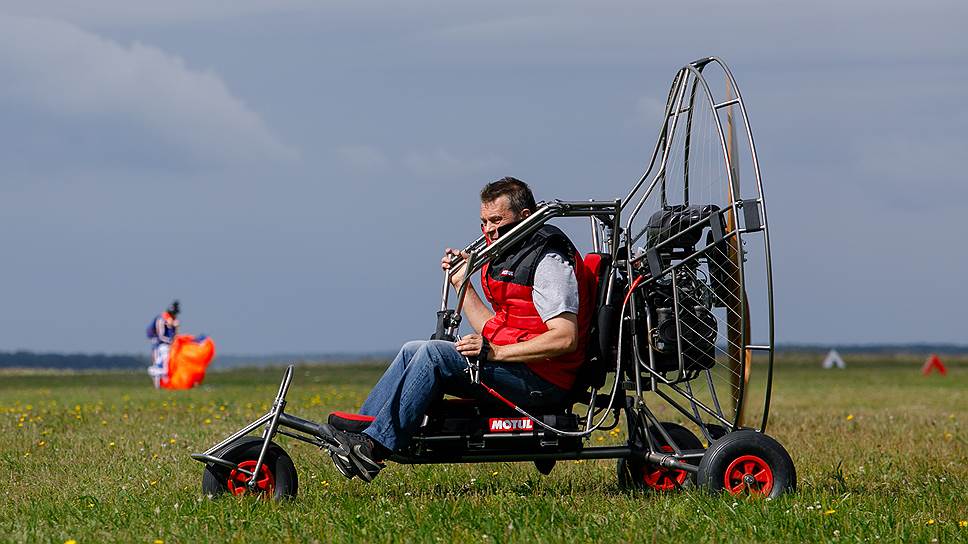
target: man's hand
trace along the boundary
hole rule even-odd
[[[456,289],[463,280],[465,275],[466,265],[469,254],[465,252],[456,249],[446,248],[444,256],[441,261],[441,268],[448,271],[451,267],[451,259],[456,256],[461,256],[465,261],[455,269],[452,276],[449,278],[452,284]]]
[[[472,282],[468,282],[462,308],[463,312],[476,332],[480,333],[487,321],[494,315],[492,311],[486,307],[476,292]],[[452,271],[451,259],[457,256],[463,258],[463,263],[454,268],[453,275],[449,277],[453,287],[457,290],[466,277],[468,253],[457,249],[447,248],[441,262],[441,268],[446,271]]]
[[[483,337],[478,334],[471,334],[463,337],[454,344],[459,353],[467,357],[476,357],[480,355],[483,344]]]

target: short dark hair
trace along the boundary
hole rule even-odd
[[[511,177],[506,177],[489,183],[481,190],[480,197],[482,203],[492,202],[502,196],[507,196],[512,211],[518,214],[522,213],[526,209],[533,211],[536,209],[536,202],[530,187],[524,182],[518,179]]]

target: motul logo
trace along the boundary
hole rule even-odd
[[[514,276],[514,272],[513,270],[505,269],[500,272],[501,277],[502,276],[508,277],[512,277]]]
[[[532,420],[528,418],[491,418],[489,421],[489,427],[491,432],[531,431],[534,429]]]

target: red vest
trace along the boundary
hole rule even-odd
[[[487,299],[493,307],[495,314],[483,327],[482,334],[491,343],[497,345],[508,345],[528,340],[548,331],[533,302],[533,281],[538,262],[549,252],[555,252],[567,259],[571,258],[579,289],[578,337],[578,348],[574,352],[547,359],[525,363],[536,374],[545,380],[565,390],[571,390],[577,370],[584,363],[591,310],[591,303],[584,275],[581,256],[562,231],[552,225],[545,225],[528,239],[487,264],[482,270],[482,288]]]

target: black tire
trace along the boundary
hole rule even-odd
[[[700,462],[697,477],[698,485],[714,493],[725,491],[735,495],[744,494],[773,498],[796,489],[796,470],[790,455],[778,441],[762,433],[744,429],[727,434],[710,445]]]
[[[618,459],[617,472],[619,487],[623,489],[641,489],[659,491],[670,491],[681,488],[688,482],[694,482],[695,478],[689,472],[677,469],[662,467],[636,457]],[[680,425],[670,422],[660,423],[679,448],[684,450],[703,449],[702,442],[691,431]],[[672,452],[673,448],[666,443],[662,436],[654,426],[650,426],[650,432],[663,450]]]
[[[549,475],[556,465],[556,460],[552,459],[543,459],[534,461],[534,464],[539,473],[546,476]]]
[[[705,424],[706,429],[713,440],[717,440],[722,437],[726,435],[729,431],[723,426],[718,424]]]
[[[270,442],[264,460],[255,494],[278,500],[295,498],[298,488],[298,479],[296,470],[290,457],[277,443]],[[202,492],[213,497],[225,494],[243,495],[252,493],[246,486],[249,478],[246,474],[217,465],[206,464],[202,479]],[[214,453],[215,456],[238,464],[249,471],[254,468],[264,440],[258,437],[246,437]]]

